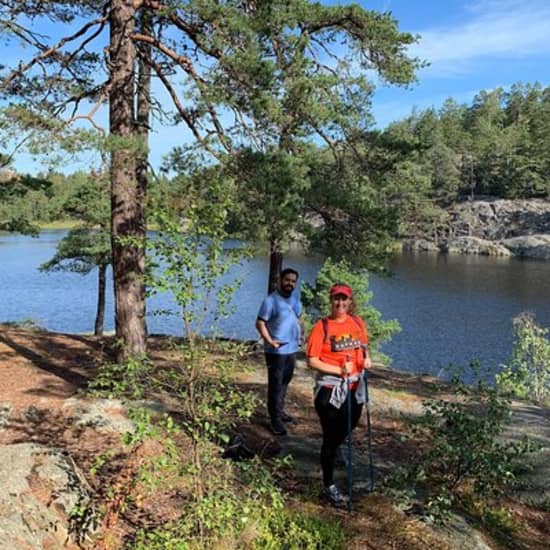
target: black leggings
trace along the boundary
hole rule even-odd
[[[351,390],[351,394],[348,394],[346,401],[338,409],[329,403],[332,388],[322,387],[315,398],[315,408],[319,416],[323,434],[323,440],[321,449],[320,458],[323,475],[323,482],[325,487],[332,485],[335,459],[338,447],[344,442],[348,434],[348,399],[351,399],[351,425],[353,430],[357,425],[362,411],[362,405],[358,404],[355,398],[355,390]]]

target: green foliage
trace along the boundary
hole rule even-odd
[[[425,445],[416,461],[389,480],[388,486],[401,491],[405,486],[407,499],[421,499],[425,519],[437,523],[443,523],[448,520],[452,509],[461,506],[467,506],[472,498],[487,507],[509,486],[514,483],[519,459],[534,449],[527,440],[519,442],[503,442],[501,438],[503,428],[510,415],[509,403],[496,390],[488,388],[471,394],[462,386],[457,388],[457,399],[450,401],[439,400],[425,403],[426,413],[418,422],[417,433]]]
[[[342,527],[337,523],[290,510],[276,480],[289,465],[284,461],[277,462],[270,469],[257,458],[247,462],[237,463],[221,458],[230,430],[236,422],[241,423],[251,416],[257,404],[252,394],[246,394],[232,382],[232,377],[241,364],[244,349],[228,344],[221,345],[207,340],[198,340],[192,346],[187,342],[177,348],[181,354],[181,367],[175,370],[150,369],[131,361],[123,370],[117,364],[100,370],[100,378],[94,387],[104,395],[136,399],[155,393],[169,391],[172,396],[178,396],[182,408],[177,420],[169,414],[156,414],[148,409],[132,406],[129,413],[136,429],[124,435],[123,441],[130,457],[147,440],[154,439],[161,443],[162,451],[154,456],[149,456],[126,482],[126,495],[120,505],[127,509],[135,506],[143,493],[178,493],[179,516],[165,523],[151,524],[140,529],[128,540],[128,547],[146,549],[218,548],[222,545],[231,548],[312,548],[345,548],[345,536]],[[111,450],[97,457],[91,472],[97,476],[106,467],[115,453]],[[182,433],[187,446],[182,447]]]
[[[150,269],[149,285],[152,292],[170,292],[179,309],[177,313],[182,319],[186,337],[192,339],[207,329],[210,333],[214,332],[218,321],[230,314],[232,297],[239,283],[235,280],[223,280],[228,271],[247,251],[242,247],[227,246],[227,217],[234,199],[232,192],[232,181],[226,179],[218,169],[214,168],[207,174],[200,172],[184,179],[186,204],[167,210],[156,205],[150,216],[157,228],[156,235],[148,242],[152,255]],[[211,326],[204,326],[209,313]],[[202,185],[208,176],[208,186]]]
[[[487,365],[476,359],[470,361],[466,369],[460,365],[456,365],[452,363],[442,369],[452,385],[461,388],[466,385],[471,389],[476,389],[477,391],[484,392],[490,389],[495,378],[497,367],[491,365]]]
[[[88,176],[77,174],[76,181],[79,185],[66,200],[63,210],[79,221],[79,227],[70,230],[68,234],[58,243],[55,255],[38,268],[42,271],[64,271],[73,272],[85,275],[98,267],[98,306],[95,323],[95,335],[102,335],[105,305],[106,279],[106,269],[112,262],[108,190],[107,180],[100,174],[92,174]]]
[[[180,519],[163,525],[157,528],[139,530],[131,548],[144,549],[213,549],[218,547],[259,549],[300,548],[315,550],[322,547],[338,549],[345,547],[346,537],[339,522],[319,518],[287,508],[280,490],[275,484],[273,474],[257,459],[237,465],[214,458],[215,470],[209,471],[211,477],[205,481],[207,495],[199,501],[194,499],[187,501]]]
[[[295,231],[304,210],[304,195],[311,185],[309,170],[309,161],[307,151],[302,148],[302,154],[295,154],[281,150],[274,150],[267,152],[259,152],[244,148],[231,162],[228,168],[238,182],[238,199],[233,206],[230,222],[231,229],[245,238],[255,241],[262,240],[270,243],[275,242],[279,250],[288,244]]]
[[[111,251],[109,234],[99,230],[83,228],[77,228],[69,231],[69,233],[58,243],[55,255],[51,259],[44,263],[38,268],[42,271],[67,271],[82,274],[87,274],[95,268],[102,265],[105,266],[111,264]]]
[[[395,204],[387,200],[388,196],[380,192],[380,179],[371,165],[369,146],[354,153],[344,150],[339,150],[337,160],[330,151],[319,150],[311,163],[311,177],[312,183],[305,197],[306,211],[314,214],[314,225],[303,223],[300,229],[308,235],[312,249],[337,261],[343,259],[348,261],[353,268],[366,268],[373,272],[383,270],[398,230],[399,210]],[[381,171],[387,172],[389,167],[385,166]]]
[[[537,83],[525,84],[517,83],[507,92],[501,88],[488,92],[482,90],[476,96],[470,106],[457,104],[452,100],[448,100],[439,112],[429,109],[423,112],[415,112],[404,120],[394,123],[384,131],[387,146],[390,151],[403,150],[402,145],[407,142],[408,149],[399,162],[407,161],[413,163],[421,176],[427,179],[428,187],[419,189],[418,200],[432,202],[441,207],[467,196],[474,198],[476,194],[508,198],[547,197],[550,192],[550,181],[548,177],[548,163],[546,155],[549,146],[548,135],[542,132],[550,126],[550,91]]]
[[[38,233],[36,223],[42,215],[43,207],[52,193],[51,188],[52,184],[49,179],[27,175],[19,176],[9,171],[0,175],[0,230],[33,235]]]
[[[550,397],[550,341],[549,337],[550,329],[540,326],[532,315],[528,313],[524,313],[514,318],[513,322],[515,339],[511,360],[496,377],[497,384],[504,391],[525,399],[531,399],[539,403],[547,402]]]
[[[329,290],[334,283],[346,283],[354,289],[354,300],[356,304],[356,314],[363,318],[367,326],[372,351],[378,351],[380,344],[390,339],[400,328],[397,320],[383,321],[381,313],[369,303],[373,295],[368,289],[368,274],[364,271],[353,271],[347,262],[343,261],[337,262],[327,259],[318,274],[314,286],[304,284],[302,291],[302,299],[307,313],[306,320],[310,325],[320,317],[327,315],[330,311]]]
[[[89,389],[94,395],[112,398],[117,398],[138,399],[142,398],[147,389],[151,387],[151,365],[149,361],[146,357],[131,357],[122,363],[105,363],[99,366],[97,374],[93,381],[89,384]]]
[[[97,511],[94,507],[93,502],[88,494],[79,493],[77,501],[69,511],[68,514],[69,525],[68,532],[76,541],[79,545],[83,545],[86,541],[91,533],[96,530],[99,522],[99,515]]]
[[[474,508],[473,513],[479,517],[481,523],[495,539],[508,547],[514,547],[513,538],[519,527],[518,523],[514,519],[510,510],[501,506],[489,506],[478,503]]]

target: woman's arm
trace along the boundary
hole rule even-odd
[[[368,348],[364,349],[364,355],[363,368],[366,369],[370,369],[372,366],[372,362],[369,353]]]
[[[370,369],[372,366],[372,362],[370,356],[368,344],[369,340],[367,331],[365,323],[362,318],[358,318],[361,323],[363,332],[362,337],[363,343],[361,347],[362,348],[364,360],[363,361],[363,369]]]

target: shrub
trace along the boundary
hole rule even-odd
[[[437,401],[425,403],[426,413],[420,420],[416,429],[427,447],[414,463],[388,481],[389,488],[399,490],[406,487],[405,493],[410,502],[412,496],[420,500],[425,518],[436,523],[444,523],[450,512],[455,506],[465,504],[465,499],[475,498],[486,505],[503,492],[506,487],[514,482],[517,460],[533,449],[528,441],[517,442],[502,442],[500,438],[504,425],[510,414],[510,404],[494,389],[487,389],[471,395],[463,388],[459,388],[459,398],[455,401]]]
[[[523,313],[513,319],[515,341],[511,360],[496,377],[497,384],[503,390],[521,398],[532,399],[539,403],[547,401],[550,396],[550,341],[548,337],[550,330],[537,324],[534,317],[528,313]]]
[[[383,321],[381,313],[369,303],[373,295],[369,288],[369,284],[367,272],[363,270],[359,271],[353,271],[346,261],[334,262],[329,258],[325,262],[322,268],[317,275],[314,286],[305,284],[302,291],[302,298],[306,311],[306,324],[311,326],[314,321],[330,312],[329,288],[336,283],[342,283],[351,286],[354,292],[354,299],[357,305],[356,314],[364,319],[368,330],[371,350],[377,351],[381,343],[390,340],[393,335],[401,330],[397,320]]]

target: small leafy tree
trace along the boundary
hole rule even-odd
[[[369,303],[372,297],[372,293],[369,289],[368,276],[366,271],[353,271],[347,261],[334,262],[329,258],[325,262],[318,274],[314,286],[305,284],[302,291],[302,299],[305,306],[309,324],[318,318],[326,315],[330,312],[329,289],[334,283],[342,283],[347,284],[353,288],[355,301],[358,307],[356,314],[364,319],[368,330],[371,349],[377,351],[381,343],[390,339],[392,335],[401,329],[397,320],[383,321],[381,313]]]
[[[319,521],[304,514],[289,511],[284,504],[284,496],[267,467],[257,458],[240,465],[223,458],[223,450],[235,425],[246,421],[252,414],[257,403],[253,393],[241,391],[232,378],[243,365],[243,347],[203,336],[206,308],[216,312],[212,324],[227,311],[235,284],[224,284],[223,277],[242,251],[226,249],[226,213],[232,198],[232,182],[223,179],[216,167],[209,172],[209,186],[204,185],[205,171],[181,178],[180,184],[186,191],[186,200],[168,211],[156,207],[151,215],[158,225],[158,231],[149,244],[156,264],[150,267],[151,284],[155,291],[171,291],[183,323],[186,338],[176,344],[178,363],[169,369],[157,368],[148,361],[127,361],[125,366],[109,365],[102,368],[95,387],[112,396],[117,395],[136,399],[155,393],[167,393],[179,403],[177,420],[167,414],[160,419],[141,407],[131,414],[137,430],[127,436],[128,460],[120,475],[125,483],[112,483],[112,493],[102,523],[105,540],[128,508],[137,503],[143,494],[173,495],[179,512],[168,521],[152,507],[147,516],[147,524],[138,523],[129,543],[134,549],[188,548],[219,548],[231,541],[235,547],[260,548],[319,548],[324,542],[332,548],[344,547],[344,534],[337,524]],[[134,459],[148,439],[155,439],[161,449],[159,456],[149,457],[139,463]]]
[[[65,271],[86,275],[96,268],[98,269],[98,283],[97,306],[94,327],[94,334],[99,337],[103,334],[105,310],[106,286],[106,276],[107,268],[111,262],[109,234],[100,230],[95,230],[84,228],[71,229],[58,244],[55,255],[48,261],[42,264],[39,269],[46,272],[57,271]]]
[[[252,407],[229,386],[228,377],[235,368],[235,362],[220,360],[212,366],[210,356],[216,346],[212,340],[198,337],[204,333],[204,324],[210,314],[211,328],[214,332],[219,318],[227,315],[233,293],[237,286],[236,282],[222,283],[223,277],[242,254],[242,249],[225,247],[227,216],[232,200],[232,181],[226,179],[216,166],[209,171],[200,170],[193,174],[182,176],[186,199],[184,208],[154,209],[151,216],[159,228],[150,243],[152,262],[150,268],[150,284],[153,292],[170,292],[177,306],[186,339],[179,347],[182,363],[177,382],[170,382],[176,387],[185,411],[184,426],[192,441],[192,453],[194,490],[193,494],[198,506],[207,490],[206,475],[207,464],[212,463],[214,451],[212,442],[226,441],[228,429],[236,416],[250,416]],[[202,185],[208,176],[208,186]]]
[[[98,292],[96,316],[94,326],[94,333],[97,337],[103,334],[106,292],[107,268],[112,263],[109,221],[109,202],[107,181],[99,174],[91,174],[68,200],[64,208],[66,212],[79,220],[82,227],[71,230],[59,243],[54,257],[40,266],[40,271],[66,271],[85,275],[98,268]]]
[[[506,365],[501,373],[496,376],[497,383],[501,389],[523,398],[532,399],[539,403],[545,402],[550,397],[550,341],[549,337],[550,329],[539,325],[531,313],[523,313],[513,319],[515,341],[511,361]]]
[[[181,177],[180,189],[185,197],[185,203],[178,207],[155,207],[151,213],[151,218],[159,229],[149,243],[152,254],[150,266],[150,292],[171,292],[178,309],[177,313],[182,319],[185,337],[193,344],[204,328],[210,333],[221,317],[228,315],[232,295],[236,287],[235,283],[221,283],[223,277],[245,252],[244,248],[226,246],[226,241],[229,237],[227,230],[227,216],[234,201],[232,180],[226,178],[217,166],[208,170],[200,170],[195,174]],[[208,315],[213,315],[211,327],[204,327]],[[203,185],[204,179],[208,179],[208,185]]]

